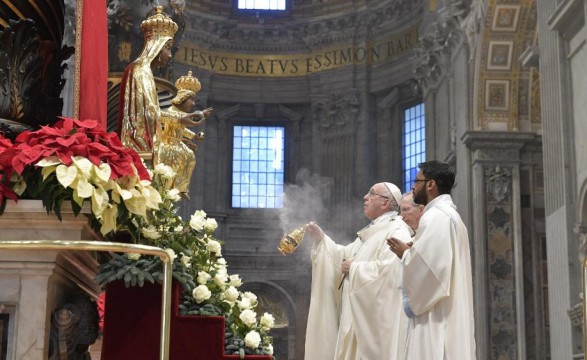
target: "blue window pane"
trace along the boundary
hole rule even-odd
[[[404,110],[404,114],[403,147],[403,160],[404,168],[402,172],[404,177],[403,182],[404,191],[409,191],[418,172],[418,164],[424,161],[426,157],[425,150],[425,113],[424,104],[420,104]]]
[[[261,126],[235,126],[233,144],[233,173],[232,206],[244,208],[274,208],[283,206],[281,199],[284,186],[284,151],[285,145],[284,138],[285,132],[283,127]]]

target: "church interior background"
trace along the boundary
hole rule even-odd
[[[295,254],[284,256],[276,250],[281,235],[314,219],[339,242],[352,242],[355,231],[367,223],[361,212],[361,198],[373,183],[389,180],[408,192],[419,162],[435,158],[453,164],[458,175],[452,196],[469,231],[473,269],[478,359],[584,359],[582,266],[587,248],[587,150],[584,136],[587,132],[587,49],[587,0],[283,0],[284,10],[243,10],[234,0],[160,1],[181,27],[174,41],[172,64],[156,72],[162,105],[169,101],[175,79],[191,70],[203,85],[197,96],[197,108],[214,107],[214,113],[201,128],[207,136],[197,149],[197,164],[191,184],[190,199],[181,210],[185,216],[200,208],[220,222],[217,237],[224,241],[224,254],[232,271],[240,273],[248,288],[258,294],[262,306],[275,314],[274,345],[276,359],[303,360],[305,328],[310,298],[311,269],[308,243],[303,243]],[[154,4],[151,0],[108,0],[109,129],[116,129],[117,89],[124,66],[137,56],[143,40],[137,26]],[[59,0],[64,10],[64,44],[74,46],[76,8],[82,0]],[[9,0],[0,5],[0,27],[8,26],[8,20],[25,1]],[[62,94],[64,115],[72,115],[71,58]]]

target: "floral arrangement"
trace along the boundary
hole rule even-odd
[[[226,322],[226,353],[240,355],[242,359],[245,354],[273,354],[272,339],[268,332],[274,325],[274,317],[267,313],[260,316],[256,313],[257,299],[253,293],[238,290],[243,283],[238,275],[228,275],[226,261],[222,256],[222,243],[212,236],[218,225],[215,219],[207,217],[204,211],[196,211],[189,220],[183,220],[177,213],[177,203],[181,198],[178,190],[172,187],[175,174],[170,167],[160,164],[151,171],[147,169],[136,152],[123,146],[117,135],[101,130],[96,121],[62,118],[55,126],[22,133],[12,142],[0,135],[0,213],[4,211],[7,201],[24,198],[41,199],[48,212],[53,212],[60,218],[61,208],[65,201],[71,203],[74,213],[79,214],[85,201],[91,204],[90,218],[95,229],[108,238],[124,233],[132,242],[157,246],[168,251],[173,260],[173,278],[183,286],[184,294],[180,308],[181,314],[225,316]],[[127,286],[141,286],[146,282],[162,282],[162,263],[158,257],[135,254],[113,254],[112,259],[101,265],[95,281],[102,286],[117,280],[124,281]]]
[[[16,200],[22,198],[42,199],[44,205],[48,212],[54,212],[59,218],[63,202],[69,200],[76,214],[80,213],[84,200],[90,199],[95,222],[99,222],[99,231],[104,235],[114,232],[130,214],[145,218],[147,209],[156,209],[161,201],[160,195],[150,184],[148,172],[137,153],[123,146],[116,134],[110,134],[98,128],[98,122],[91,120],[80,121],[63,117],[54,127],[43,127],[36,131],[26,131],[17,136],[14,143],[4,137],[0,137],[0,213],[5,209],[7,199]]]
[[[237,274],[229,275],[227,262],[222,256],[222,243],[212,236],[218,225],[215,219],[208,217],[204,211],[198,210],[187,220],[183,220],[177,213],[176,203],[180,200],[179,190],[170,187],[175,175],[172,169],[166,165],[158,164],[153,171],[152,183],[155,188],[160,190],[162,201],[158,209],[148,210],[146,219],[137,217],[133,219],[132,237],[138,242],[158,246],[168,251],[173,259],[173,278],[183,285],[185,291],[180,306],[180,314],[186,315],[224,316],[226,320],[226,353],[237,354],[243,357],[247,354],[273,355],[272,339],[268,332],[274,325],[274,317],[266,312],[260,316],[254,311],[258,304],[256,296],[252,293],[238,290],[243,281]],[[143,257],[137,254],[116,255],[111,261],[102,265],[96,281],[103,285],[115,280],[123,280],[129,285],[140,285],[146,281],[162,280],[162,265],[158,257],[147,256]]]

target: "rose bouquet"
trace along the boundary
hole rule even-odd
[[[268,313],[258,319],[254,310],[257,305],[256,296],[252,293],[239,291],[242,281],[239,275],[228,273],[226,260],[222,256],[222,242],[213,237],[213,233],[218,226],[216,220],[207,216],[204,211],[198,210],[186,221],[177,214],[176,202],[180,200],[179,190],[168,187],[175,175],[170,167],[160,164],[154,168],[152,176],[152,185],[159,190],[162,199],[158,209],[147,210],[147,218],[139,217],[132,220],[133,226],[128,228],[132,235],[138,242],[158,246],[168,251],[173,259],[173,278],[182,284],[184,291],[179,309],[182,315],[225,316],[226,322],[226,352],[232,354],[273,354],[272,339],[269,335],[269,331],[273,326],[273,317]],[[123,280],[129,285],[141,285],[146,281],[153,282],[162,280],[162,265],[158,257],[132,255],[117,255],[109,262],[102,265],[97,278],[97,282],[104,285],[111,281]]]

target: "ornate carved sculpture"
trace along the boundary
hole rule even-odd
[[[487,193],[492,196],[493,200],[498,203],[502,202],[505,199],[509,196],[510,186],[512,180],[512,176],[511,169],[502,169],[499,165],[494,168],[485,170],[485,174],[487,187]]]
[[[0,131],[10,137],[27,128],[54,123],[62,112],[63,102],[60,96],[64,83],[62,76],[65,66],[62,62],[73,54],[73,48],[69,47],[59,48],[60,44],[50,40],[43,40],[40,36],[34,20],[24,19],[19,21],[9,20],[9,25],[0,32],[0,119]]]
[[[445,74],[448,68],[448,56],[451,50],[462,42],[464,38],[464,32],[461,26],[464,16],[466,13],[462,0],[456,0],[439,11],[437,20],[429,27],[428,31],[420,40],[419,45],[414,48],[416,58],[413,72],[421,88],[424,92],[431,87],[435,86]]]
[[[180,77],[175,84],[178,90],[177,94],[172,101],[172,106],[162,114],[161,119],[163,130],[157,149],[154,153],[155,159],[155,164],[162,163],[169,166],[174,170],[176,174],[173,185],[182,193],[187,195],[189,188],[191,177],[196,164],[195,152],[197,148],[196,144],[191,142],[192,139],[200,140],[204,139],[204,133],[195,133],[185,127],[188,126],[199,126],[205,121],[205,117],[211,115],[212,109],[210,108],[190,114],[189,113],[194,105],[196,93],[201,89],[201,85],[197,78],[193,77],[190,70],[188,75]],[[197,121],[188,120],[191,115],[199,120]]]
[[[354,125],[360,108],[360,104],[359,93],[357,89],[351,89],[350,93],[344,96],[339,93],[331,93],[326,99],[317,101],[314,105],[314,117],[322,128],[341,127],[348,125]]]
[[[91,360],[88,350],[89,346],[94,343],[98,335],[98,315],[96,304],[90,300],[87,296],[79,294],[74,297],[73,302],[65,305],[61,308],[54,311],[52,316],[49,353],[48,360]]]

